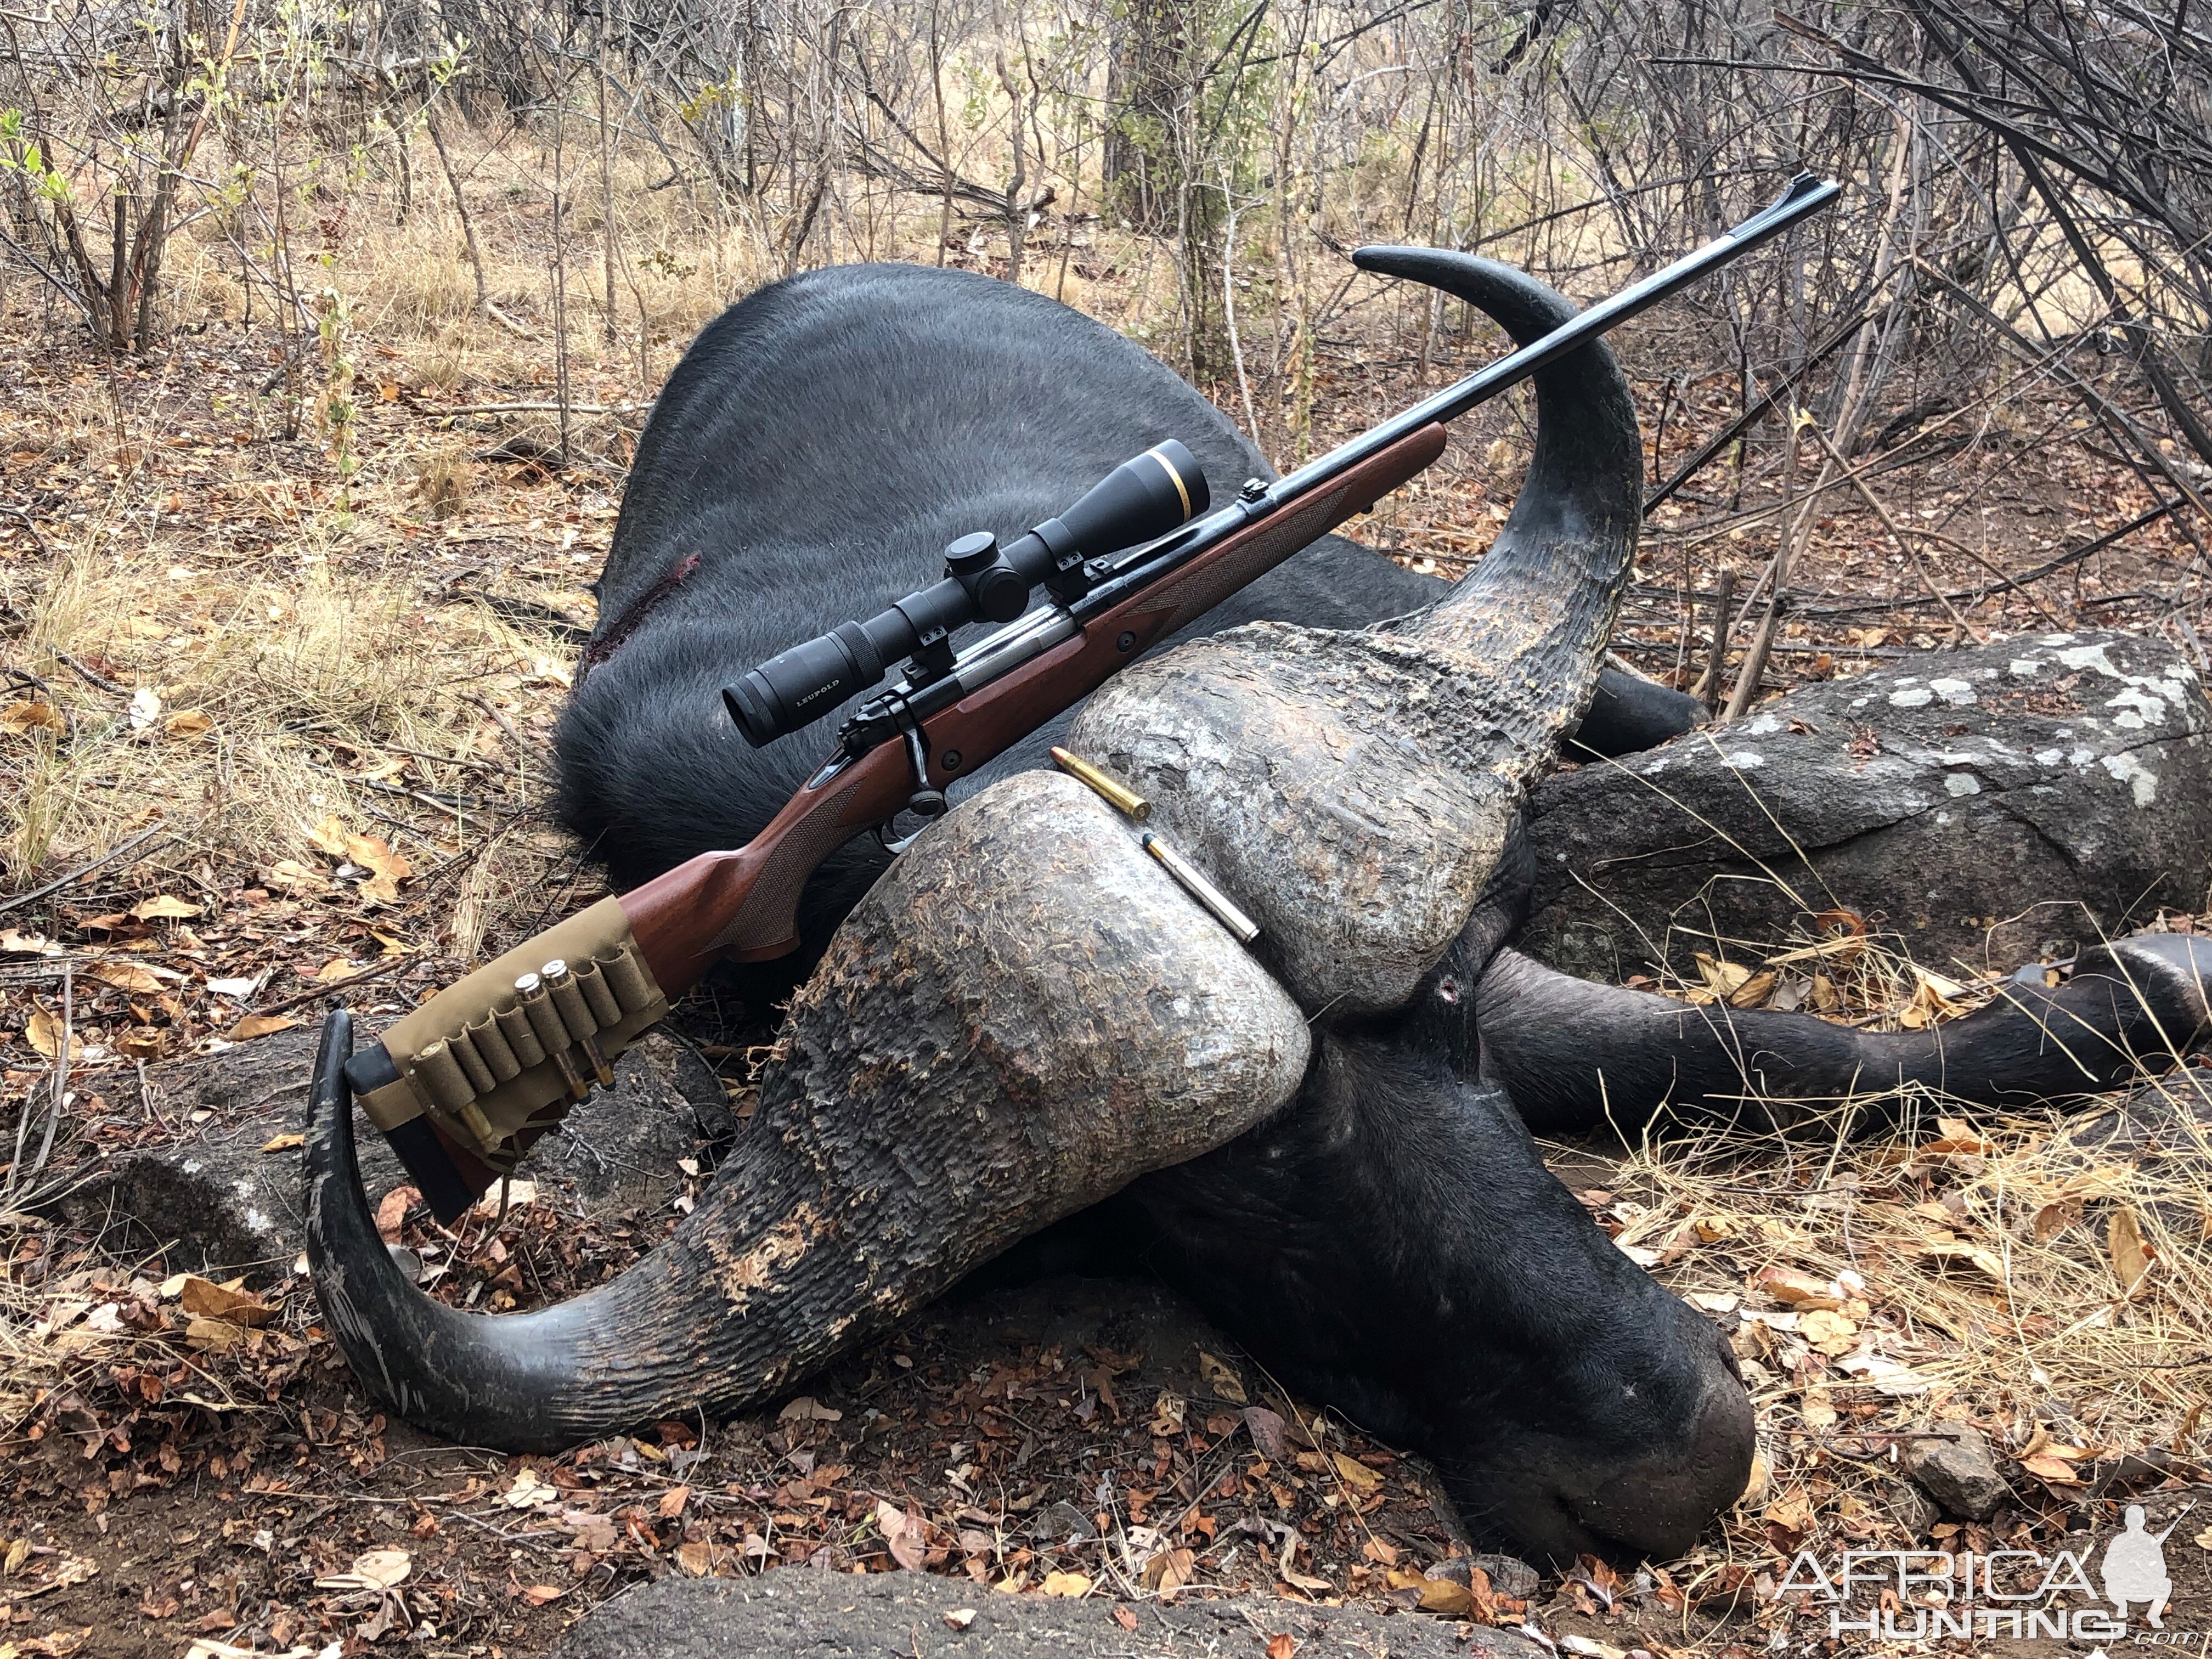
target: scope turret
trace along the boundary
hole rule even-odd
[[[1086,561],[1163,536],[1208,509],[1210,496],[1205,475],[1184,445],[1170,439],[1121,464],[1060,515],[1041,523],[1002,549],[985,532],[963,536],[946,548],[947,575],[864,622],[853,620],[762,663],[722,692],[726,711],[750,743],[760,747],[802,727],[853,696],[873,688],[898,659],[911,657],[919,679],[936,678],[951,664],[951,635],[974,621],[1012,621],[1027,608],[1030,590],[1042,584],[1063,605],[1087,592]]]

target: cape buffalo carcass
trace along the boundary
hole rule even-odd
[[[1191,910],[1180,932],[1121,870],[1109,815],[1067,781],[1030,772],[1060,720],[974,779],[975,795],[896,861],[859,842],[823,866],[801,913],[813,976],[794,1000],[755,1126],[674,1239],[615,1283],[548,1310],[490,1319],[444,1309],[404,1280],[375,1237],[327,1055],[307,1150],[311,1251],[326,1313],[356,1370],[413,1419],[456,1437],[510,1447],[561,1445],[670,1413],[762,1401],[1017,1240],[1118,1191],[1094,1221],[1122,1234],[1286,1382],[1434,1460],[1473,1529],[1533,1554],[1679,1553],[1744,1485],[1753,1445],[1751,1407],[1718,1333],[1618,1252],[1536,1156],[1523,1117],[1555,1128],[1741,1097],[1747,1034],[1769,1093],[1813,1097],[1925,1077],[1969,1099],[2103,1086],[2204,1029],[2203,957],[2185,939],[2127,941],[2055,991],[2038,983],[1934,1036],[1876,1037],[1790,1015],[1731,1016],[1563,978],[1510,951],[1531,854],[1512,830],[1522,787],[1577,725],[1594,747],[1632,748],[1685,724],[1684,700],[1618,678],[1595,718],[1589,702],[1639,521],[1640,447],[1625,381],[1602,344],[1539,376],[1537,449],[1514,514],[1474,576],[1449,591],[1334,537],[1293,560],[1092,698],[1066,740],[1138,783],[1162,824],[1264,923],[1255,963]],[[938,548],[971,529],[1016,535],[1149,444],[1179,437],[1220,487],[1267,469],[1217,411],[1130,343],[1035,294],[955,271],[879,265],[811,273],[757,292],[705,331],[669,380],[645,434],[599,589],[603,621],[558,734],[565,816],[624,884],[757,832],[818,759],[805,738],[750,750],[722,714],[720,687],[781,647],[887,604],[933,574]],[[1504,267],[1463,255],[1382,249],[1360,263],[1448,289],[1527,340],[1572,313],[1560,295]],[[1179,1138],[1212,1077],[1259,1074],[1234,1137]]]

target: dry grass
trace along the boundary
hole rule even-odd
[[[2204,1453],[2203,1407],[2212,1382],[2212,1256],[2204,1242],[2212,1220],[2212,1091],[2192,1072],[2137,1097],[2131,1114],[1973,1114],[1937,1099],[1855,1103],[1828,1115],[1825,1135],[1706,1134],[1641,1145],[1620,1161],[1597,1211],[1625,1249],[1674,1290],[1737,1328],[1734,1340],[1759,1414],[1763,1466],[1718,1542],[1685,1563],[1692,1577],[1775,1568],[1777,1545],[1896,1547],[1904,1544],[1896,1446],[1936,1421],[1971,1422],[1986,1433],[2027,1511],[2078,1502],[2130,1454],[2191,1462]],[[1899,1112],[1896,1131],[1855,1140],[1849,1130],[1882,1107]]]
[[[9,869],[28,875],[63,860],[94,857],[156,817],[182,831],[195,851],[258,867],[306,854],[307,829],[333,811],[348,817],[352,793],[331,762],[339,752],[373,760],[398,746],[439,756],[498,757],[500,732],[481,709],[451,695],[453,684],[475,681],[515,706],[545,647],[477,606],[442,606],[430,627],[413,585],[346,571],[311,526],[303,526],[297,573],[237,572],[87,552],[64,560],[31,622],[31,655],[67,682],[64,661],[130,666],[131,699],[81,683],[61,698],[77,725],[74,744],[42,735],[0,848]]]

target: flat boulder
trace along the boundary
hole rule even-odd
[[[65,1217],[82,1224],[123,1224],[131,1248],[165,1249],[171,1270],[285,1271],[305,1244],[301,1143],[316,1032],[311,1025],[147,1069],[143,1092],[125,1087],[125,1115],[174,1136],[82,1160],[60,1206]],[[656,1031],[617,1059],[615,1086],[596,1091],[532,1151],[525,1170],[544,1199],[580,1215],[661,1202],[682,1179],[675,1160],[727,1133],[730,1115],[720,1084],[702,1059],[664,1033]],[[364,1131],[359,1140],[363,1179],[372,1201],[410,1179],[380,1136]]]
[[[1554,775],[1533,792],[1526,820],[1539,871],[1533,909],[1518,945],[1559,970],[1610,981],[1666,963],[1693,978],[1692,955],[1714,939],[1779,942],[1796,921],[1834,906],[1850,909],[1895,935],[1926,966],[2014,967],[2047,941],[2093,943],[2168,908],[2202,910],[2212,876],[2212,704],[2182,652],[2158,639],[2106,632],[2028,636],[1982,647],[1917,655],[1855,678],[1798,687],[1729,726],[1692,732],[1655,750]]]
[[[794,1566],[744,1577],[666,1579],[612,1601],[586,1617],[553,1650],[550,1659],[884,1659],[887,1655],[925,1654],[937,1659],[1115,1659],[1138,1652],[1151,1659],[1261,1659],[1272,1636],[1289,1635],[1299,1654],[1382,1654],[1398,1659],[1540,1658],[1544,1650],[1527,1638],[1488,1627],[1455,1624],[1414,1613],[1392,1615],[1255,1598],[1121,1603],[1103,1595],[1070,1599],[1033,1594],[1008,1596],[975,1582],[908,1571],[858,1576]],[[1118,1612],[1135,1620],[1134,1632],[1115,1617]]]

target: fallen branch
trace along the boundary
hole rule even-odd
[[[99,674],[68,653],[58,649],[53,652],[55,657],[80,678],[97,689],[127,698],[132,695],[131,690]]]
[[[556,401],[520,401],[438,408],[417,404],[419,411],[434,418],[478,414],[533,412],[560,412],[563,406]],[[569,404],[565,407],[570,415],[618,415],[651,409],[653,400],[647,400],[617,404]]]
[[[295,996],[248,1011],[248,1017],[271,1016],[286,1012],[338,991],[387,974],[404,961],[404,957],[392,957],[379,963],[364,970],[332,981]]]
[[[39,888],[0,902],[0,915],[29,904],[67,887],[155,837],[173,833],[166,825],[155,825],[69,873]]]

